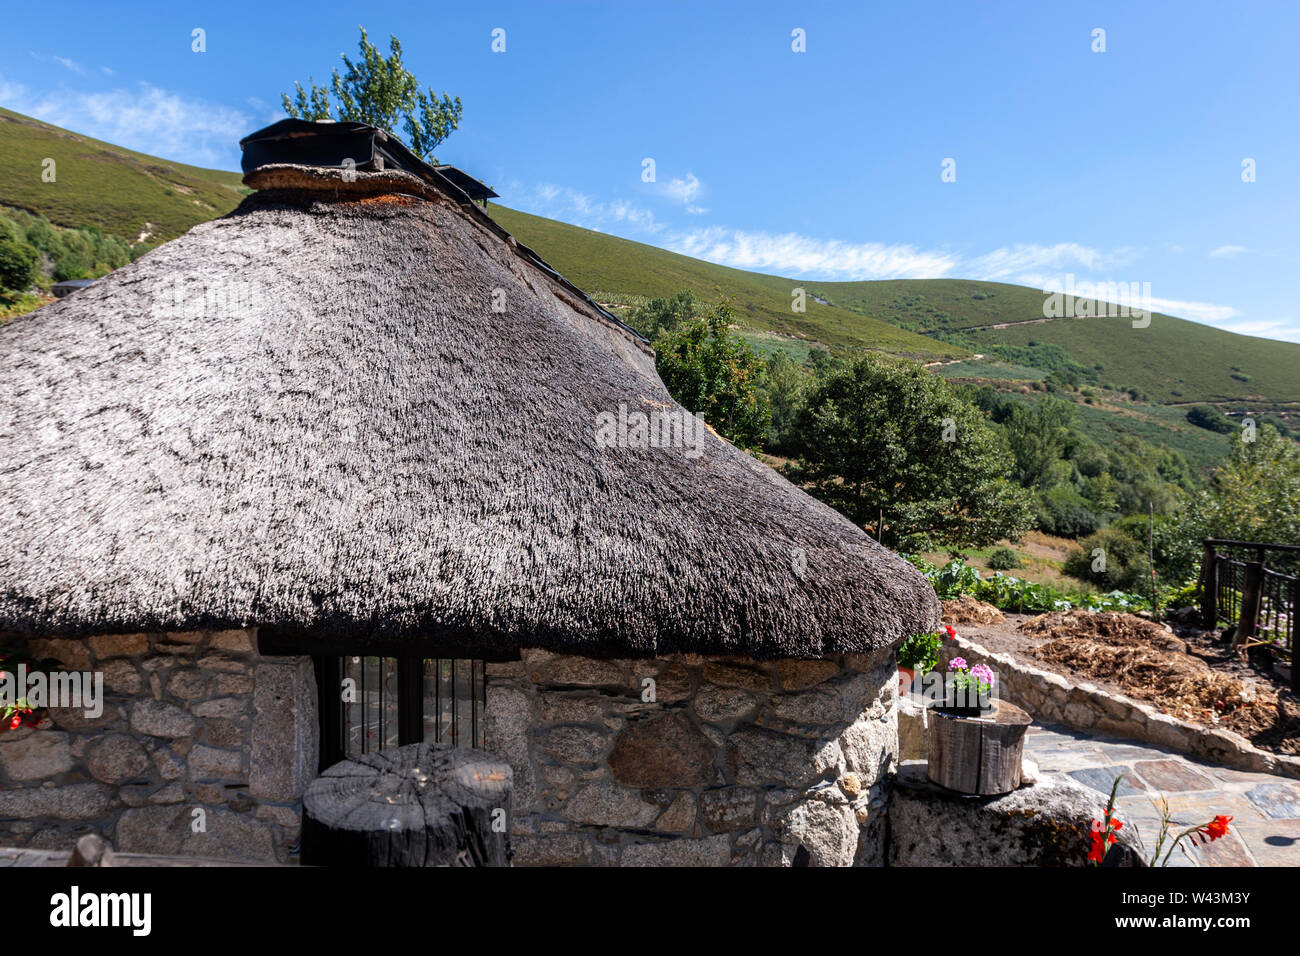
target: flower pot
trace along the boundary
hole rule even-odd
[[[987,707],[973,706],[959,706],[954,702],[933,703],[930,709],[947,716],[968,718],[992,717],[996,712],[996,706],[991,703]]]
[[[992,717],[997,711],[997,703],[992,697],[986,697],[982,700],[974,695],[964,695],[950,691],[945,701],[932,703],[929,709],[947,716],[969,718]]]
[[[898,669],[899,675],[899,692],[900,696],[910,693],[915,677],[915,673],[913,668],[900,666]]]

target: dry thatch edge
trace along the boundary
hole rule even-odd
[[[1273,753],[1257,747],[1236,732],[1223,728],[1207,728],[1166,714],[1151,706],[1121,694],[1111,694],[1088,682],[1073,683],[1062,675],[1019,662],[1008,654],[995,653],[968,639],[956,635],[951,643],[970,659],[995,664],[1034,684],[1036,689],[1048,700],[1055,694],[1077,692],[1102,706],[1105,700],[1118,702],[1145,717],[1142,723],[1110,717],[1124,732],[1142,741],[1172,748],[1185,754],[1247,771],[1262,772],[1300,780],[1300,757]],[[1095,725],[1081,726],[1081,722],[1066,719],[1064,701],[1052,719],[1080,730],[1096,730]],[[1164,727],[1167,733],[1156,733],[1149,729],[1150,723]],[[1206,742],[1211,740],[1221,746],[1210,748]]]

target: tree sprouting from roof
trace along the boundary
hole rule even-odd
[[[282,92],[283,109],[292,117],[310,120],[332,119],[365,123],[398,135],[399,122],[405,133],[406,143],[414,153],[429,162],[436,162],[433,152],[459,125],[463,109],[459,98],[435,94],[432,88],[423,91],[416,77],[403,66],[400,41],[390,35],[390,54],[386,59],[368,39],[366,30],[362,27],[359,44],[361,59],[356,63],[341,53],[347,71],[342,74],[335,68],[329,88],[319,86],[309,77],[310,90],[295,82],[296,97]]]

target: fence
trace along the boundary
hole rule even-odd
[[[1266,566],[1269,554],[1291,571],[1300,557],[1300,545],[1235,541],[1224,539],[1205,539],[1201,576],[1203,625],[1208,629],[1216,629],[1221,622],[1235,626],[1234,647],[1239,648],[1267,645],[1276,653],[1292,662],[1292,685],[1300,690],[1300,669],[1294,665],[1296,623],[1300,616],[1300,577]]]

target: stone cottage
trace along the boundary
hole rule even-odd
[[[516,782],[511,823],[518,863],[843,865],[881,861],[884,784],[897,756],[893,646],[907,634],[936,626],[939,604],[923,577],[846,520],[713,433],[672,399],[656,373],[651,346],[504,231],[458,180],[413,158],[394,140],[364,126],[289,122],[263,132],[244,181],[255,190],[231,215],[197,227],[87,289],[0,328],[0,653],[26,653],[50,671],[103,679],[101,701],[57,700],[40,726],[0,732],[0,844],[68,848],[81,833],[102,832],[119,850],[272,861],[294,859],[304,786],[325,766],[354,753],[423,740],[482,746],[510,761]],[[313,152],[276,153],[318,137]]]

